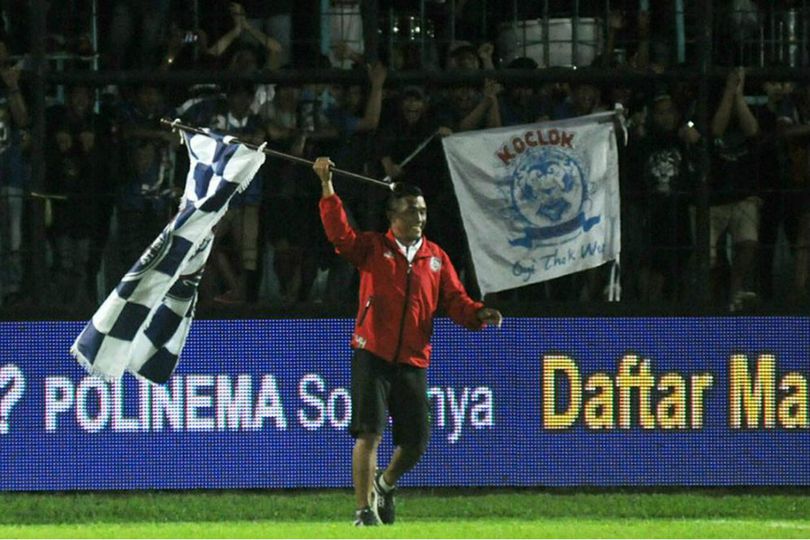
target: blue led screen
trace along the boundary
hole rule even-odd
[[[428,376],[433,415],[432,438],[425,458],[401,483],[409,486],[810,485],[810,432],[807,383],[810,372],[810,319],[797,317],[729,318],[507,318],[502,328],[472,333],[440,318],[435,328],[433,361]],[[347,431],[350,408],[348,389],[352,321],[345,319],[195,321],[176,374],[165,386],[152,386],[127,375],[112,384],[87,375],[67,353],[83,322],[0,322],[0,490],[349,487],[352,440]],[[382,460],[391,453],[389,432],[380,453]]]

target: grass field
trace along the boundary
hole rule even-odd
[[[234,491],[98,493],[0,493],[0,537],[7,538],[186,538],[540,538],[607,537],[616,538],[810,538],[810,494],[793,490],[775,494],[758,490],[721,490],[637,493],[624,492],[508,491],[403,490],[399,498],[397,523],[392,526],[363,529],[351,527],[352,497],[348,491],[290,492],[242,492]]]

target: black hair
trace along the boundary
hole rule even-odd
[[[257,69],[262,69],[266,62],[266,54],[263,48],[246,42],[238,42],[232,46],[227,56],[227,61],[226,65],[230,66],[238,56],[247,53],[253,54],[256,59]]]
[[[227,83],[225,89],[228,96],[235,95],[242,92],[252,95],[254,94],[256,90],[254,84],[249,81],[232,81]]]
[[[516,57],[507,64],[506,69],[537,69],[538,65],[536,61],[531,58],[527,57]]]
[[[393,211],[398,200],[408,197],[416,197],[423,196],[422,190],[416,185],[405,182],[396,182],[393,189],[388,197],[386,205],[387,211]]]

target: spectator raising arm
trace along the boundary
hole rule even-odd
[[[207,51],[211,56],[221,56],[228,48],[242,33],[246,20],[244,9],[240,4],[235,3],[231,3],[230,8],[230,12],[234,25],[232,29],[218,39]]]
[[[15,67],[5,67],[0,72],[0,74],[7,88],[8,103],[12,118],[18,127],[24,128],[29,125],[29,118],[27,108],[19,86],[20,69]]]
[[[481,69],[491,70],[495,69],[493,58],[494,48],[493,44],[489,42],[485,42],[478,47],[477,54],[481,63]]]
[[[713,137],[722,137],[725,133],[732,116],[736,94],[738,91],[740,80],[740,69],[736,68],[730,71],[727,77],[726,82],[721,100],[711,122],[711,133]]]
[[[602,56],[602,67],[609,67],[613,58],[616,41],[616,35],[624,26],[624,19],[621,10],[614,10],[610,12],[608,19],[608,26],[605,52]]]
[[[503,87],[499,82],[491,79],[486,79],[484,87],[484,96],[491,101],[487,117],[487,127],[491,128],[502,127],[502,122],[498,98],[498,94],[502,93]]]
[[[338,41],[333,47],[335,57],[340,61],[349,60],[356,64],[362,64],[365,60],[364,55],[352,49],[346,41]]]
[[[364,115],[359,121],[356,127],[357,132],[365,132],[375,130],[378,126],[381,112],[383,88],[387,73],[385,66],[378,62],[373,65],[368,65],[368,74],[371,85],[370,93],[367,101]]]
[[[638,15],[637,27],[638,29],[638,47],[634,59],[636,68],[642,70],[647,69],[650,65],[650,17],[648,11],[640,11]]]
[[[231,15],[241,31],[245,31],[250,35],[267,51],[268,57],[268,65],[273,68],[279,67],[280,61],[280,55],[282,51],[282,45],[275,39],[269,36],[251,24],[247,17],[243,6],[235,1],[230,4]]]
[[[756,135],[759,131],[759,125],[757,120],[745,100],[744,93],[745,71],[742,67],[739,72],[739,82],[737,91],[735,95],[734,107],[741,129],[746,136],[751,137]]]
[[[282,46],[277,40],[269,36],[254,26],[242,15],[243,19],[243,29],[255,38],[260,43],[261,43],[270,54],[279,54],[282,50]]]
[[[745,75],[744,68],[735,68],[729,72],[721,101],[711,123],[712,137],[721,137],[725,134],[732,116],[736,115],[742,132],[748,137],[756,135],[759,130],[758,122],[745,101],[744,92],[744,85]]]
[[[459,131],[464,131],[478,128],[486,114],[487,122],[487,127],[500,127],[500,116],[497,110],[498,106],[497,95],[502,89],[501,85],[496,81],[489,79],[485,79],[483,97],[473,110],[463,118],[459,124]],[[495,109],[494,114],[490,109]]]

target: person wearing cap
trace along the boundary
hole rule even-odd
[[[449,70],[459,69],[464,70],[476,70],[481,67],[479,59],[475,49],[471,43],[464,41],[459,41],[452,44],[449,49],[447,58],[446,67]]]
[[[494,47],[491,42],[484,42],[476,49],[473,44],[467,41],[456,41],[450,45],[447,56],[446,67],[447,70],[453,70],[457,69],[464,70],[487,69],[494,69],[493,57]]]
[[[321,182],[320,216],[327,236],[337,252],[360,270],[359,307],[352,339],[353,355],[351,367],[351,414],[350,431],[355,440],[352,459],[352,469],[356,506],[355,525],[365,526],[394,523],[395,517],[394,487],[397,481],[419,461],[426,449],[430,432],[430,405],[427,395],[426,373],[430,360],[433,320],[439,309],[455,322],[475,331],[491,324],[501,326],[502,314],[469,297],[445,251],[423,236],[428,207],[420,189],[410,184],[396,183],[387,201],[386,212],[390,226],[387,233],[357,231],[350,225],[341,201],[332,184],[331,162],[328,157],[319,157],[312,167]],[[378,447],[391,415],[394,451],[388,466],[376,472]]]
[[[552,119],[556,120],[576,117],[591,114],[599,110],[601,103],[601,92],[599,88],[593,84],[581,81],[572,85],[569,98],[565,101],[557,105],[552,112]]]
[[[447,92],[445,102],[437,107],[437,113],[441,122],[455,131],[465,131],[479,129],[501,127],[501,122],[498,101],[498,94],[504,89],[500,83],[492,79],[485,79],[483,87],[480,91],[468,83],[458,83]]]
[[[497,94],[502,91],[502,87],[496,80],[486,79],[481,91],[469,83],[460,82],[449,89],[445,96],[446,102],[436,108],[441,116],[441,122],[455,131],[463,131],[475,129],[500,127],[501,123],[497,102]],[[448,52],[446,66],[447,72],[462,74],[481,69],[493,69],[492,56],[494,49],[490,43],[484,43],[477,49],[469,42],[461,41],[453,43]]]
[[[381,132],[377,151],[386,174],[395,181],[405,176],[413,179],[423,192],[426,198],[444,210],[436,213],[428,224],[428,234],[440,244],[444,246],[455,266],[459,268],[465,268],[467,254],[464,244],[454,240],[464,235],[457,203],[444,160],[444,155],[439,138],[452,134],[452,129],[442,122],[439,114],[433,114],[433,108],[423,89],[417,86],[407,86],[401,93],[401,99],[396,117]],[[404,166],[400,166],[401,162],[415,150],[420,144],[437,134],[431,141]]]
[[[395,118],[381,130],[377,152],[386,175],[395,180],[401,177],[405,172],[399,163],[414,151],[420,143],[438,131],[443,136],[451,134],[450,128],[438,124],[435,118],[428,114],[429,101],[423,87],[411,85],[404,88],[400,94],[399,105]],[[434,164],[437,146],[431,145],[415,156],[408,166],[411,171],[429,170]],[[423,189],[430,193],[430,187],[422,185]],[[444,159],[439,155],[439,160]]]

